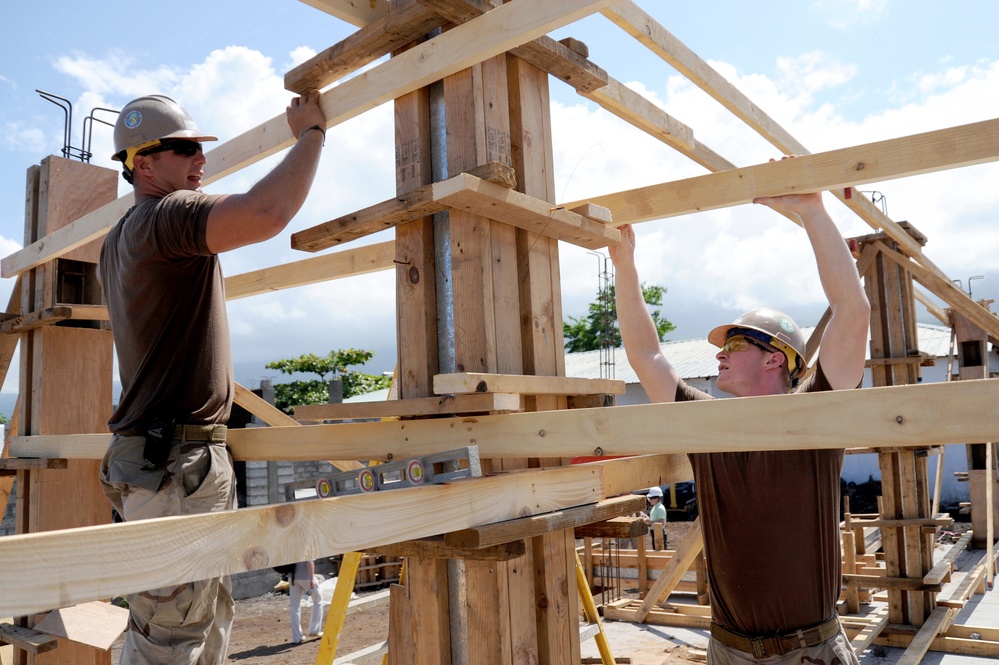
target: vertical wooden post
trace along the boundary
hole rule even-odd
[[[972,547],[980,549],[987,546],[987,523],[990,513],[994,522],[999,518],[999,476],[993,468],[990,479],[986,469],[987,447],[991,446],[992,460],[996,457],[996,443],[984,444],[970,444],[966,446],[968,465],[969,495],[971,506],[971,519],[973,534]],[[988,379],[988,337],[985,331],[956,310],[947,309],[957,341],[959,368],[958,380]],[[991,301],[978,301],[988,311]],[[991,483],[993,500],[987,500]]]
[[[438,339],[433,216],[396,227],[396,281],[398,360],[397,389],[400,398],[426,397],[432,394],[432,378],[438,371]],[[451,662],[450,647],[448,581],[447,569],[444,561],[409,558],[406,563],[407,577],[405,588],[396,585],[391,589],[389,663],[441,665]],[[396,189],[400,195],[433,181],[430,141],[430,105],[428,88],[422,88],[395,100],[395,137]]]
[[[110,331],[89,322],[68,321],[23,332],[21,342],[20,410],[18,414],[18,435],[94,433],[106,432],[112,404],[112,343]],[[99,462],[91,460],[70,460],[67,470],[38,470],[18,472],[17,533],[28,533],[110,523],[112,511],[97,482]],[[117,197],[117,172],[111,170],[52,156],[29,171],[28,200],[25,230],[26,244],[43,237]],[[99,304],[103,301],[95,276],[101,241],[96,241],[33,270],[23,281],[22,314],[27,314],[60,304]],[[110,653],[65,640],[57,650],[36,655],[20,653],[15,662],[42,665],[61,663],[104,665],[110,663]]]
[[[918,342],[911,275],[885,256],[878,254],[865,276],[865,288],[872,306],[871,341],[873,386],[906,385],[918,382],[919,365],[915,362],[878,362],[878,360],[903,360],[918,356]],[[882,482],[881,516],[885,519],[929,518],[930,507],[927,478],[926,449],[879,453]],[[932,565],[932,543],[927,543],[918,526],[901,528],[889,526],[881,528],[888,576],[921,579]],[[926,592],[889,589],[889,622],[921,626],[933,608],[936,595]],[[894,241],[881,234],[867,238],[877,242],[882,251],[897,251]],[[902,226],[923,245],[926,240],[907,223]]]
[[[565,375],[557,242],[464,211],[452,210],[438,232],[448,238],[450,272],[434,263],[435,223],[427,219],[400,227],[397,232],[400,394],[407,398],[432,394],[431,379],[444,362],[440,354],[453,351],[453,371]],[[537,663],[569,664],[579,662],[578,597],[575,591],[575,539],[571,529],[533,539],[525,557],[509,562],[465,562],[461,570],[465,588],[448,599],[440,590],[459,585],[450,568],[426,566],[429,576],[423,580],[411,559],[407,590],[408,611],[392,612],[392,620],[416,622],[417,614],[446,620],[448,612],[425,610],[450,606],[450,622],[463,621],[462,635],[450,635],[463,653],[448,653],[441,647],[444,631],[428,637],[427,631],[414,631],[416,662]],[[514,165],[520,190],[543,200],[554,201],[547,73],[502,54],[443,79],[443,104],[446,144],[442,151],[432,148],[429,92],[420,91],[396,100],[397,191],[404,192],[433,180],[432,156],[446,155],[446,173],[451,176],[491,161]],[[494,470],[564,463],[561,458],[530,460],[489,460]],[[566,408],[565,398],[539,398],[528,406],[534,409]],[[434,270],[446,283],[447,304],[434,298]],[[453,313],[453,328],[435,326],[446,304]]]

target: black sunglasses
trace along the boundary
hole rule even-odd
[[[179,156],[190,157],[195,155],[202,150],[202,143],[189,140],[178,139],[174,140],[164,141],[157,145],[141,151],[136,154],[145,156],[163,152],[170,151]]]

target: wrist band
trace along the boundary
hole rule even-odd
[[[321,132],[323,136],[323,147],[325,144],[325,139],[326,133],[323,127],[319,125],[314,125],[307,128],[299,135],[298,140],[300,140],[304,137],[306,133],[313,130],[317,130]]]

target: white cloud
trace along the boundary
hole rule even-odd
[[[823,17],[829,26],[840,30],[847,31],[859,24],[875,22],[888,15],[889,0],[814,0],[810,6],[811,11]]]

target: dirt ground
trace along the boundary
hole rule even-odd
[[[308,638],[300,644],[292,644],[289,620],[289,600],[286,593],[269,593],[259,597],[237,601],[234,624],[229,647],[227,662],[243,665],[314,665],[320,642],[320,638]],[[336,653],[337,658],[386,640],[388,629],[388,605],[382,606],[347,616]],[[659,665],[690,662],[686,657],[686,649],[664,640],[662,650],[654,649],[655,654],[634,654],[634,664],[652,663]],[[667,525],[668,543],[672,546],[679,542],[690,526],[691,522],[674,522]],[[112,647],[112,663],[117,663],[121,639]],[[637,597],[637,589],[621,589],[624,597]],[[308,619],[309,606],[302,606],[303,621]],[[615,650],[614,656],[628,656]]]

